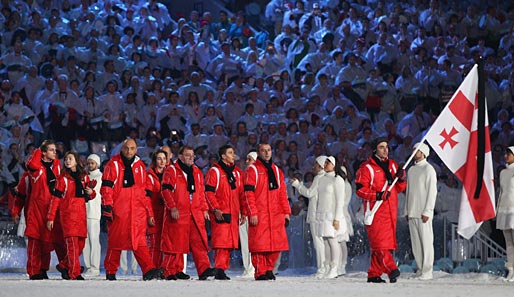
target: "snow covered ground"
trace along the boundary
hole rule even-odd
[[[268,297],[327,296],[347,297],[352,296],[413,296],[417,297],[452,296],[478,297],[491,296],[511,296],[514,287],[514,283],[505,282],[502,278],[484,273],[450,274],[443,272],[435,272],[434,279],[429,281],[423,281],[410,278],[413,274],[407,273],[401,276],[397,283],[373,284],[366,283],[366,273],[362,272],[351,273],[340,278],[329,280],[318,280],[302,272],[286,270],[279,273],[276,281],[256,281],[252,279],[239,277],[240,272],[229,272],[228,275],[233,278],[228,281],[218,281],[214,280],[200,281],[194,276],[192,280],[184,281],[142,281],[140,276],[119,276],[118,281],[112,282],[104,280],[104,276],[89,278],[85,281],[63,281],[57,273],[49,273],[51,280],[37,281],[29,281],[23,273],[0,273],[0,296],[35,296],[39,297],[52,296],[82,297],[107,296],[143,296],[147,297],[166,296],[178,296],[183,297],[196,296],[223,297],[248,296],[255,297],[264,296]]]

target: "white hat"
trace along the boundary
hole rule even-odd
[[[336,165],[336,162],[335,157],[331,156],[330,156],[326,158],[326,161],[328,161],[334,165]]]
[[[506,148],[508,149],[507,150],[511,152],[513,155],[514,153],[514,146],[510,146]]]
[[[247,158],[249,157],[253,159],[254,161],[257,160],[257,156],[258,156],[256,152],[251,152],[247,154]]]
[[[416,143],[413,148],[416,150],[417,149],[422,152],[425,156],[425,158],[429,156],[430,150],[430,149],[427,144],[421,143]]]
[[[92,154],[88,156],[87,159],[87,160],[91,160],[90,159],[96,162],[98,165],[99,167],[101,164],[100,157],[96,154]]]
[[[323,155],[319,156],[318,156],[315,161],[317,161],[315,162],[323,168],[324,166],[325,160],[326,162],[327,157]]]

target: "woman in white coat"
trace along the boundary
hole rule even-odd
[[[340,276],[346,274],[346,267],[348,254],[347,243],[349,240],[350,236],[353,236],[353,226],[349,206],[351,201],[352,195],[352,187],[348,177],[347,170],[345,166],[340,166],[341,172],[340,174],[343,179],[345,183],[345,190],[343,210],[344,217],[346,224],[346,229],[339,238],[340,242],[341,254],[341,260],[338,269],[338,275]]]
[[[319,234],[323,238],[325,249],[325,263],[326,271],[325,278],[336,278],[338,275],[338,267],[341,260],[341,247],[339,243],[347,228],[344,215],[345,185],[344,179],[340,175],[336,175],[336,162],[334,157],[332,156],[326,158],[324,169],[326,174],[320,178],[318,186],[318,199],[316,211],[316,224]]]
[[[504,158],[507,164],[506,168],[500,172],[500,191],[497,212],[497,220],[496,224],[498,229],[502,230],[505,238],[507,251],[507,260],[506,267],[508,270],[507,280],[514,283],[514,145],[507,148]]]

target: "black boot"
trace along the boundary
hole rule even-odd
[[[161,279],[161,270],[157,268],[154,268],[146,272],[143,276],[143,280],[148,280]]]
[[[190,279],[190,275],[186,274],[185,273],[181,271],[182,272],[179,272],[176,274],[175,275],[176,278],[180,280],[188,280]]]
[[[106,280],[113,281],[117,280],[116,279],[116,275],[114,274],[106,274]]]
[[[393,270],[389,275],[390,284],[391,283],[396,283],[398,278],[400,275],[400,271],[397,269]]]
[[[255,280],[260,281],[265,280],[269,280],[266,274],[262,274],[255,278]]]
[[[214,269],[216,270],[215,277],[216,280],[230,280],[230,278],[226,275],[224,270],[220,269]]]
[[[85,280],[83,276],[82,275],[80,275],[78,276],[73,280]]]
[[[370,277],[372,278],[368,278],[367,281],[369,283],[383,283],[387,282],[380,277]]]
[[[207,280],[208,277],[215,276],[215,269],[208,267],[210,268],[208,268],[199,276],[199,280]]]
[[[31,275],[30,280],[43,280],[44,278],[43,274],[36,274],[32,276]]]
[[[270,280],[276,280],[276,279],[275,275],[274,275],[272,270],[268,270],[266,273],[267,278]]]
[[[63,268],[58,264],[57,263],[56,268],[61,274],[62,279],[68,280],[70,279],[68,270],[67,268]]]
[[[164,278],[167,280],[177,280],[177,279],[176,275],[172,274]]]
[[[48,274],[47,276],[47,271],[46,270],[42,270],[41,273],[41,274],[43,277],[43,279],[49,279]]]

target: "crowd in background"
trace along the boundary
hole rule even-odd
[[[257,32],[247,23],[245,12],[207,11],[188,11],[179,15],[157,1],[84,1],[72,0],[50,1],[1,1],[0,26],[0,115],[1,179],[12,187],[23,174],[25,160],[43,139],[56,139],[60,159],[69,148],[78,151],[81,157],[97,152],[104,162],[119,151],[120,142],[129,137],[136,139],[139,147],[138,154],[149,165],[151,153],[164,143],[170,146],[175,157],[183,144],[195,148],[196,165],[206,171],[215,160],[218,147],[227,143],[233,146],[238,156],[244,156],[261,142],[269,142],[273,148],[273,160],[290,177],[297,177],[309,183],[313,177],[311,170],[317,156],[332,155],[348,168],[350,177],[371,153],[370,141],[379,136],[388,137],[391,156],[401,164],[412,153],[412,145],[421,138],[477,59],[483,57],[488,78],[486,88],[494,167],[497,173],[504,167],[503,150],[513,142],[513,114],[514,76],[512,69],[514,49],[514,9],[508,2],[456,1],[270,1],[265,8],[265,19],[269,21],[270,32]],[[432,162],[443,183],[458,187],[448,170],[434,158]]]

